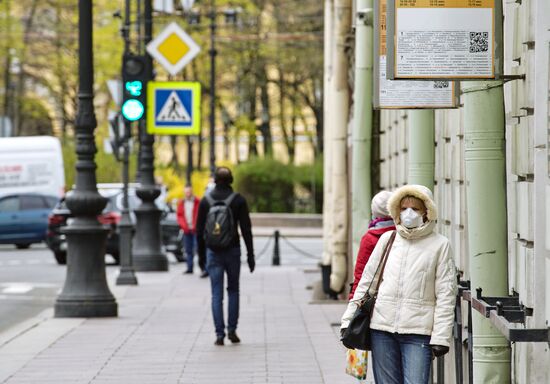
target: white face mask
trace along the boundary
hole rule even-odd
[[[400,215],[401,224],[407,228],[409,228],[409,229],[418,227],[423,224],[422,216],[418,214],[418,213],[411,208],[407,208],[406,210],[401,212]]]

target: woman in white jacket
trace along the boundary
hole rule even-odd
[[[418,185],[407,185],[396,190],[388,202],[388,209],[396,224],[397,234],[390,252],[379,289],[371,323],[371,332],[373,369],[376,383],[385,384],[420,384],[429,382],[430,368],[433,356],[441,356],[449,351],[454,317],[454,307],[457,293],[455,267],[448,239],[434,231],[437,214],[431,191],[426,187]],[[347,327],[357,307],[357,303],[364,295],[378,267],[384,248],[388,242],[392,232],[387,232],[379,240],[365,268],[352,300],[348,305],[341,322],[342,331]]]

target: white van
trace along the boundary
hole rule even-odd
[[[37,193],[51,196],[60,197],[64,194],[65,186],[65,181],[62,152],[59,139],[49,136],[31,136],[27,137],[18,137],[0,138],[0,196],[17,193]]]

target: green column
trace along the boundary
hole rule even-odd
[[[467,213],[471,284],[473,295],[476,288],[482,287],[484,296],[504,296],[508,295],[507,278],[507,216],[506,193],[505,132],[505,118],[502,82],[464,82],[463,93],[465,128],[465,158]],[[506,384],[511,382],[511,365],[509,344],[499,331],[491,325],[490,321],[477,312],[473,310],[473,358],[474,384],[493,383]]]
[[[368,224],[371,216],[370,203],[372,198],[371,179],[371,154],[373,111],[372,103],[373,93],[373,23],[372,0],[356,0],[356,36],[354,102],[353,114],[354,114],[352,137],[353,142],[352,163],[352,234],[353,238],[352,249],[352,257],[355,258],[357,254],[361,237],[368,228]]]
[[[408,183],[423,185],[433,191],[434,186],[435,158],[435,115],[434,110],[412,110],[408,112],[409,126],[408,168]]]

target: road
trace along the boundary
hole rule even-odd
[[[33,244],[30,249],[18,250],[12,245],[0,245],[0,333],[28,319],[53,306],[56,298],[62,288],[66,272],[66,267],[57,264],[50,250],[43,244]],[[291,265],[316,266],[321,256],[322,242],[320,238],[281,238],[279,246],[280,250],[280,261],[282,265]],[[257,237],[253,240],[257,259],[257,265],[266,267],[272,264],[274,242],[273,238]],[[108,255],[106,259],[108,275],[118,273],[119,267],[112,264],[112,259]],[[168,257],[172,265],[178,263],[170,253]],[[243,257],[244,263],[246,253],[244,245],[242,243]]]
[[[30,249],[18,250],[10,245],[0,245],[0,332],[39,313],[45,309],[52,306],[59,290],[61,289],[64,280],[66,267],[57,265],[53,256],[45,245],[33,245]]]

